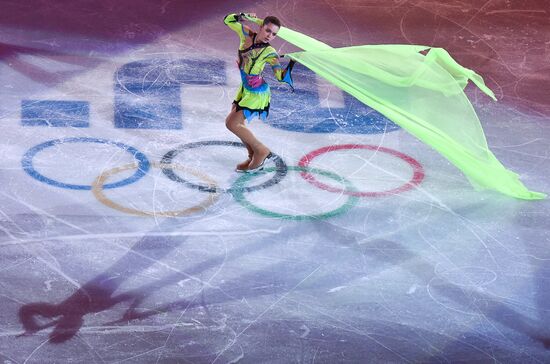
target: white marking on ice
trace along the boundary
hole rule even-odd
[[[47,241],[51,241],[72,240],[76,241],[84,239],[105,239],[124,238],[141,237],[145,236],[152,237],[158,236],[163,237],[192,236],[224,236],[255,235],[263,233],[277,234],[281,232],[282,228],[280,227],[276,229],[259,229],[243,231],[212,231],[208,232],[204,231],[200,231],[194,232],[190,231],[158,232],[160,233],[142,232],[116,233],[98,234],[87,233],[80,235],[81,234],[58,236],[54,236],[46,238],[20,239],[14,238],[10,241],[0,244],[0,246],[17,245],[33,243],[41,243]]]
[[[46,287],[45,289],[46,293],[47,291],[51,291],[52,286],[52,282],[56,281],[54,280],[49,279],[51,280],[46,280],[44,283]]]
[[[177,285],[183,288],[184,287],[184,283],[191,280],[189,279],[191,278],[186,278],[188,279],[181,280],[177,282]]]
[[[307,337],[311,331],[305,324],[301,326],[300,329],[304,330],[304,333],[299,337],[303,338]]]

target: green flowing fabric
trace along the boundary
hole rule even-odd
[[[531,200],[546,198],[545,194],[527,190],[517,174],[505,168],[488,148],[483,130],[473,107],[463,90],[469,81],[473,82],[480,90],[496,101],[494,94],[485,84],[481,76],[457,63],[444,49],[415,45],[369,45],[335,48],[291,29],[281,27],[278,34],[280,38],[304,50],[286,55],[376,110],[436,150],[462,171],[475,188],[491,189],[516,198]],[[252,19],[258,23],[262,20]]]

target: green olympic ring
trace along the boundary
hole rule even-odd
[[[245,198],[243,186],[252,179],[267,173],[275,171],[275,168],[271,167],[255,173],[246,173],[236,180],[231,192],[236,201],[248,209],[252,211],[267,217],[291,220],[311,220],[324,219],[336,216],[345,213],[358,203],[359,198],[355,196],[349,195],[347,202],[337,209],[327,212],[319,214],[307,214],[295,215],[279,213],[263,209],[252,204]],[[288,170],[291,171],[314,173],[333,179],[345,185],[347,191],[355,191],[354,186],[347,179],[331,172],[315,168],[292,166],[288,166]]]

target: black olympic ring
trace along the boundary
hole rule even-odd
[[[194,148],[214,145],[219,146],[227,146],[245,148],[244,144],[239,142],[225,141],[219,141],[214,140],[210,141],[203,141],[190,143],[182,145],[166,153],[161,160],[161,164],[167,167],[162,168],[162,172],[170,179],[176,182],[182,183],[189,187],[197,189],[200,191],[212,193],[231,193],[236,190],[235,187],[226,189],[211,186],[192,183],[182,178],[175,173],[171,167],[172,159],[181,152],[185,150]],[[272,186],[280,182],[286,175],[288,171],[288,167],[281,157],[272,152],[275,165],[275,173],[272,178],[260,184],[247,187],[238,188],[238,191],[249,192],[264,189]]]

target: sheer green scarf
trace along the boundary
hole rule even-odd
[[[278,36],[288,42],[304,50],[286,55],[384,115],[410,133],[436,150],[461,170],[476,188],[491,189],[516,198],[531,200],[546,198],[545,194],[528,190],[519,179],[517,174],[505,168],[488,148],[483,130],[473,107],[463,90],[469,81],[473,82],[479,89],[496,101],[494,94],[485,84],[481,76],[457,63],[444,49],[415,45],[370,45],[335,48],[303,34],[281,26]]]

